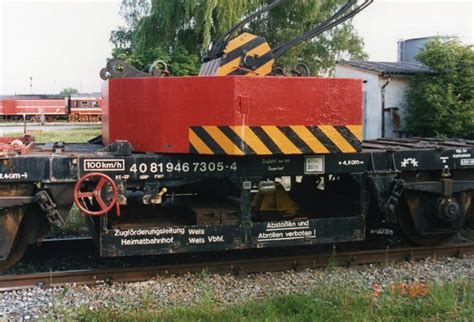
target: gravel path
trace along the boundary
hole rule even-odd
[[[39,289],[0,293],[0,319],[61,319],[65,314],[71,319],[71,313],[81,307],[97,310],[103,308],[129,308],[138,307],[150,302],[161,306],[166,305],[170,306],[196,303],[206,298],[219,303],[234,303],[245,299],[307,291],[322,283],[350,283],[356,287],[369,288],[375,283],[385,286],[394,282],[409,281],[434,282],[438,281],[447,282],[456,279],[474,279],[474,255],[463,259],[448,258],[439,260],[431,259],[414,263],[404,262],[388,265],[384,264],[359,266],[351,268],[338,267],[334,268],[307,270],[300,272],[284,272],[257,274],[241,277],[230,275],[191,274],[177,277],[160,277],[146,282],[108,285],[100,285],[93,287],[72,285],[68,287],[43,290]]]

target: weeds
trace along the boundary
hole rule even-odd
[[[45,131],[41,130],[32,130],[27,132],[35,138],[35,143],[42,143],[60,141],[71,143],[84,143],[94,138],[101,134],[101,128],[85,128],[83,129],[54,130],[49,130]],[[10,133],[7,135],[13,137],[18,136],[22,136],[24,133]]]
[[[337,264],[337,255],[336,246],[334,243],[332,246],[332,251],[330,259],[329,257],[328,265],[328,269],[333,270],[331,271],[335,270],[338,265]]]
[[[461,281],[445,284],[413,284],[396,283],[390,286],[382,287],[379,294],[375,297],[370,288],[364,289],[351,284],[327,284],[318,286],[306,294],[301,293],[283,296],[270,297],[262,300],[256,299],[249,300],[233,305],[219,305],[213,301],[213,295],[208,290],[208,277],[204,275],[198,279],[198,283],[202,283],[202,291],[199,296],[199,303],[192,306],[182,306],[154,309],[147,305],[140,309],[126,309],[120,312],[109,310],[96,312],[82,308],[78,313],[81,320],[105,321],[112,320],[131,321],[135,320],[144,321],[299,321],[342,321],[353,320],[360,321],[383,320],[398,320],[402,321],[419,320],[470,320],[474,311],[474,284],[473,280]],[[412,296],[415,289],[418,293]]]
[[[86,236],[90,235],[88,228],[83,215],[82,215],[77,207],[73,206],[72,207],[66,219],[64,228],[58,229],[53,229],[49,232],[48,237],[52,237],[71,236],[71,235],[76,236]]]

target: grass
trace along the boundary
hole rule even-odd
[[[35,137],[35,142],[40,143],[45,143],[49,142],[62,141],[68,143],[84,143],[93,138],[101,134],[101,128],[82,128],[80,129],[54,130],[49,131],[36,130],[32,130],[28,133]],[[22,133],[9,133],[8,136],[22,136]]]
[[[428,286],[428,292],[422,296],[411,296],[394,288],[386,288],[376,296],[369,286],[365,289],[348,284],[342,285],[332,285],[327,283],[305,293],[299,293],[283,296],[276,296],[261,300],[255,299],[248,300],[239,304],[223,306],[219,305],[208,296],[204,296],[199,304],[191,306],[182,306],[171,308],[163,308],[148,295],[142,299],[142,306],[138,308],[107,309],[100,311],[92,311],[85,307],[80,308],[75,312],[80,320],[91,321],[267,321],[394,321],[416,321],[420,320],[441,321],[471,321],[474,313],[474,280],[463,280],[446,284],[433,284]]]
[[[90,234],[89,230],[84,219],[84,215],[82,215],[78,208],[74,205],[73,205],[65,221],[65,226],[60,229],[51,229],[47,236],[50,238],[56,238],[66,236],[89,236]]]

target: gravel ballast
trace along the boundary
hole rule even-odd
[[[243,300],[308,291],[319,285],[326,283],[335,284],[341,283],[353,285],[357,288],[371,288],[375,283],[384,287],[394,283],[403,281],[436,282],[448,282],[460,279],[474,280],[474,256],[462,258],[429,259],[413,263],[403,262],[392,264],[362,265],[350,268],[334,267],[296,272],[292,271],[256,274],[245,276],[197,274],[188,274],[183,276],[159,277],[149,281],[136,283],[119,283],[111,285],[83,286],[70,286],[43,290],[39,288],[26,290],[0,293],[0,320],[19,319],[60,319],[66,315],[70,318],[80,308],[92,310],[134,308],[150,303],[161,306],[192,305],[204,300],[211,300],[222,305],[238,303]]]

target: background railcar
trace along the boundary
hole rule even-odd
[[[75,97],[65,97],[57,95],[16,95],[14,96],[8,96],[0,97],[0,119],[6,121],[17,120],[25,118],[32,121],[48,122],[62,120],[67,120],[71,122],[99,122],[101,118],[101,98],[92,96],[83,97],[79,96]]]
[[[74,122],[98,122],[101,120],[102,102],[101,97],[78,97],[72,96],[68,99],[69,115],[69,121]]]
[[[58,95],[16,95],[12,96],[6,96],[0,97],[0,104],[2,107],[0,110],[0,118],[7,121],[21,119],[24,117],[28,120],[39,121],[44,117],[45,121],[60,119],[67,119],[68,110],[67,109],[67,99]]]

